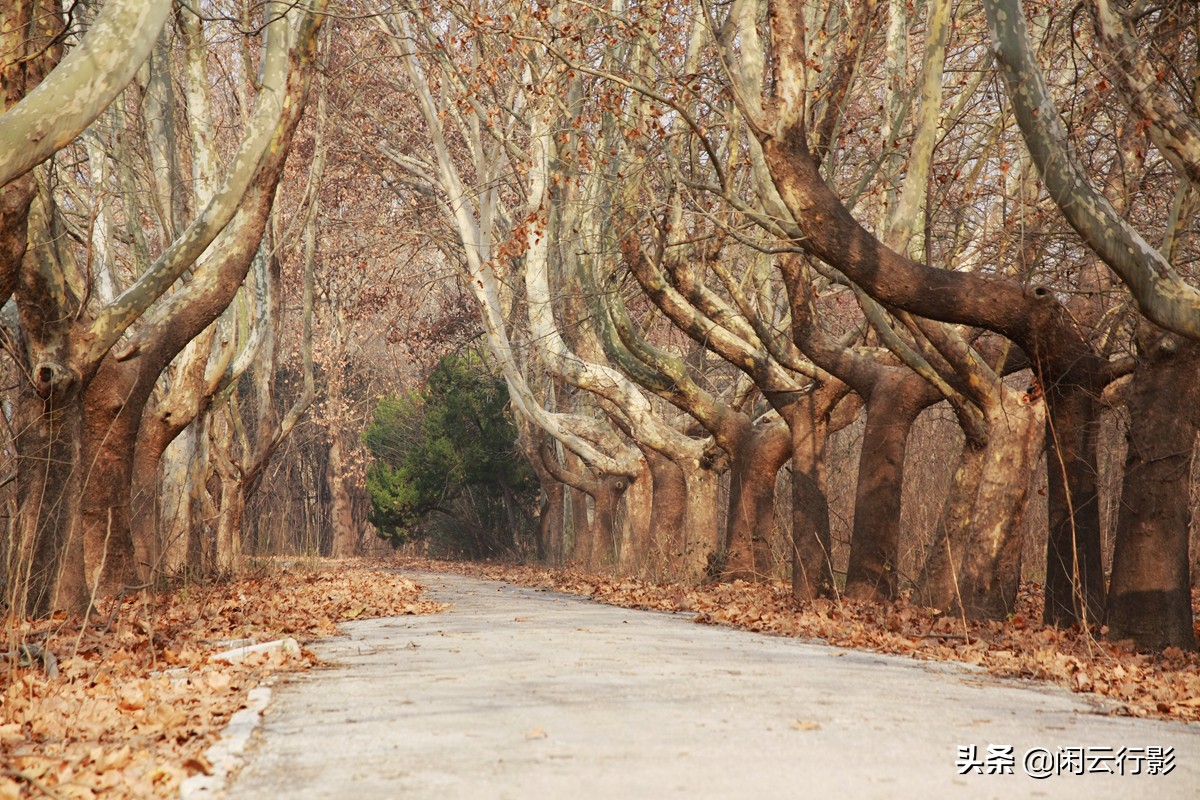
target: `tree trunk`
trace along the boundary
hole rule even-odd
[[[617,510],[621,499],[629,486],[630,479],[620,476],[605,476],[600,479],[593,499],[594,505],[591,526],[589,568],[594,569],[609,569],[615,565],[618,546]]]
[[[654,458],[664,458],[653,451],[645,452],[646,462],[639,477],[632,481],[625,495],[625,508],[623,532],[620,542],[617,566],[619,574],[626,576],[638,576],[644,574],[650,558],[653,530],[659,526],[661,520],[670,524],[669,519],[665,520],[660,516],[664,509],[660,504],[660,472],[668,471],[672,464],[666,459],[668,466],[654,467]]]
[[[565,522],[565,497],[567,486],[556,481],[551,480],[540,483],[543,494],[539,517],[539,559],[551,566],[558,567],[564,564],[563,533]]]
[[[139,375],[137,366],[106,361],[84,392],[82,414],[81,463],[85,468],[81,487],[80,514],[86,572],[90,590],[100,596],[116,595],[140,583],[131,525],[131,494],[134,456],[142,413],[157,371],[150,375]]]
[[[866,419],[859,465],[852,536],[845,591],[847,597],[860,600],[887,601],[896,598],[899,588],[896,570],[899,565],[901,508],[907,442],[910,430],[920,412],[939,398],[938,391],[920,376],[906,369],[886,369],[876,380],[866,402]]]
[[[771,536],[774,527],[776,481],[780,470],[791,457],[791,437],[786,422],[780,421],[749,429],[731,455],[729,507],[724,542],[724,561],[721,578],[729,581],[740,579],[754,582],[768,580],[772,577]]]
[[[331,512],[332,536],[331,557],[336,558],[346,558],[358,555],[358,531],[354,523],[350,494],[346,482],[343,448],[340,435],[335,430],[331,435],[327,476],[328,488],[331,499]]]
[[[914,598],[922,605],[945,610],[954,606],[960,594],[959,566],[971,530],[974,504],[974,494],[980,482],[986,457],[986,448],[968,438],[964,443],[933,539],[915,586]]]
[[[245,478],[229,456],[233,445],[230,429],[231,423],[222,414],[218,423],[210,426],[209,448],[213,458],[218,488],[218,499],[216,505],[215,534],[211,565],[217,574],[228,574],[240,567],[242,547],[242,520],[244,516],[247,482]]]
[[[653,485],[652,504],[646,533],[645,556],[640,563],[639,575],[657,577],[667,574],[678,556],[684,552],[688,509],[687,484],[683,469],[673,461],[654,451],[647,449],[645,453]]]
[[[156,539],[161,549],[161,555],[154,565],[156,570],[166,575],[177,574],[187,568],[189,543],[197,534],[198,525],[195,518],[196,505],[194,500],[204,482],[200,477],[203,473],[206,455],[197,447],[204,427],[198,423],[188,427],[168,445],[159,460],[159,490]]]
[[[825,451],[828,433],[828,414],[833,402],[825,402],[829,389],[824,387],[797,401],[790,409],[789,425],[792,442],[792,478],[793,500],[792,528],[792,594],[799,602],[830,595],[834,588],[832,568],[829,509],[826,492]]]
[[[957,610],[973,620],[1003,619],[1013,611],[1020,578],[1024,518],[1028,507],[1031,477],[1042,450],[1045,424],[1045,405],[1040,398],[1002,388],[999,401],[985,408],[988,440],[984,447],[967,442],[947,502],[943,523],[919,579],[917,595],[925,605]]]
[[[1190,591],[1188,550],[1190,521],[1189,483],[1200,412],[1200,344],[1161,334],[1153,343],[1138,342],[1142,358],[1134,377],[1127,403],[1130,418],[1127,453],[1106,618],[1111,640],[1131,639],[1139,647],[1157,650],[1172,646],[1190,650],[1196,649]]]
[[[5,598],[12,608],[33,616],[41,616],[60,608],[76,610],[86,608],[89,598],[85,577],[83,549],[79,544],[78,506],[80,490],[79,450],[80,404],[79,398],[53,396],[47,400],[30,391],[23,391],[18,400],[14,423],[17,458],[17,507],[22,510],[12,524],[16,535],[8,553],[10,563],[6,565],[10,596]]]
[[[716,472],[696,462],[683,470],[686,483],[686,519],[683,556],[679,578],[686,583],[696,583],[706,578],[714,578],[719,575],[718,558],[722,536],[717,504],[719,477]]]
[[[1095,392],[1079,383],[1063,381],[1051,383],[1048,393],[1049,418],[1047,460],[1049,525],[1047,541],[1044,622],[1049,625],[1067,626],[1081,622],[1093,623],[1101,619],[1105,603],[1102,543],[1098,485],[1097,441],[1100,409]]]

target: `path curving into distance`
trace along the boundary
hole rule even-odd
[[[287,678],[277,686],[247,753],[248,763],[227,791],[231,800],[330,798],[397,800],[748,798],[1131,798],[1200,798],[1200,726],[1100,715],[1099,706],[1055,686],[992,678],[979,669],[854,651],[694,623],[689,616],[608,607],[581,598],[455,575],[407,573],[450,608],[442,614],[358,621],[343,625],[344,635],[312,647],[328,666]]]

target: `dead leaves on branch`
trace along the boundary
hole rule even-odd
[[[1005,623],[971,623],[902,601],[880,605],[846,600],[819,600],[798,606],[782,584],[753,584],[741,581],[695,588],[585,573],[577,570],[406,560],[405,565],[427,570],[460,572],[532,587],[578,594],[623,607],[693,613],[696,622],[727,625],[762,633],[820,640],[843,647],[906,655],[923,660],[958,661],[984,668],[993,675],[1051,681],[1094,698],[1107,713],[1200,721],[1200,657],[1172,648],[1157,656],[1141,653],[1076,630],[1061,630],[1033,623],[1041,618],[1041,589],[1031,585],[1023,586],[1016,613]]]
[[[35,663],[23,668],[15,658],[0,663],[0,799],[45,796],[69,798],[174,796],[186,774],[208,770],[203,755],[252,688],[273,673],[305,668],[313,658],[286,645],[248,653],[240,663],[212,662],[210,657],[228,649],[292,637],[304,641],[334,634],[337,622],[361,618],[437,612],[438,604],[419,599],[419,587],[410,580],[363,562],[278,563],[235,581],[185,587],[170,595],[142,595],[99,609],[85,628],[72,621],[7,623],[5,650],[18,654],[21,644],[32,644],[56,655],[58,674],[52,677]]]

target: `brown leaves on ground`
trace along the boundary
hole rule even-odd
[[[252,688],[273,673],[303,669],[315,662],[307,652],[298,658],[282,650],[258,654],[239,664],[210,663],[210,656],[248,641],[262,643],[291,636],[303,641],[333,635],[338,622],[369,617],[435,613],[440,605],[419,599],[420,588],[410,580],[367,562],[305,562],[276,562],[234,581],[187,585],[170,594],[144,594],[101,605],[84,626],[74,619],[34,623],[6,621],[6,639],[0,652],[12,654],[0,662],[0,800],[24,796],[73,798],[174,796],[185,775],[210,769],[203,755]],[[42,662],[21,667],[20,645],[40,647],[56,656],[58,675],[51,677]]]
[[[407,559],[404,565],[432,571],[454,571],[536,588],[586,595],[596,600],[623,607],[695,613],[695,622],[726,625],[763,633],[821,640],[842,647],[906,655],[919,659],[963,662],[982,667],[994,675],[1052,681],[1097,700],[1101,712],[1134,716],[1150,716],[1192,721],[1200,720],[1200,656],[1171,648],[1159,655],[1140,653],[1079,630],[1064,630],[1040,626],[1042,599],[1039,586],[1023,586],[1016,613],[1005,623],[972,623],[903,601],[876,604],[844,600],[822,600],[797,605],[783,584],[755,584],[739,581],[695,588],[585,573],[578,570],[454,563]]]

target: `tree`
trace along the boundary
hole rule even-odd
[[[508,415],[509,399],[505,382],[488,372],[477,356],[448,356],[441,361],[419,393],[401,398],[383,398],[376,408],[373,422],[364,435],[365,443],[377,460],[368,470],[367,480],[373,507],[370,519],[381,536],[397,544],[428,536],[435,551],[477,557],[526,552],[538,486],[532,471],[517,450],[517,429]]]
[[[232,299],[256,253],[292,135],[303,108],[321,7],[291,13],[272,5],[265,9],[267,41],[259,99],[223,181],[203,208],[121,294],[96,306],[85,272],[55,232],[61,224],[53,194],[46,192],[34,211],[29,264],[22,269],[17,296],[20,325],[15,354],[26,376],[17,405],[18,495],[22,511],[17,523],[18,547],[32,580],[20,605],[34,611],[85,609],[93,596],[118,592],[139,581],[129,521],[132,460],[142,413],[161,372],[182,349],[212,323]],[[172,293],[174,283],[190,270],[190,281]]]

